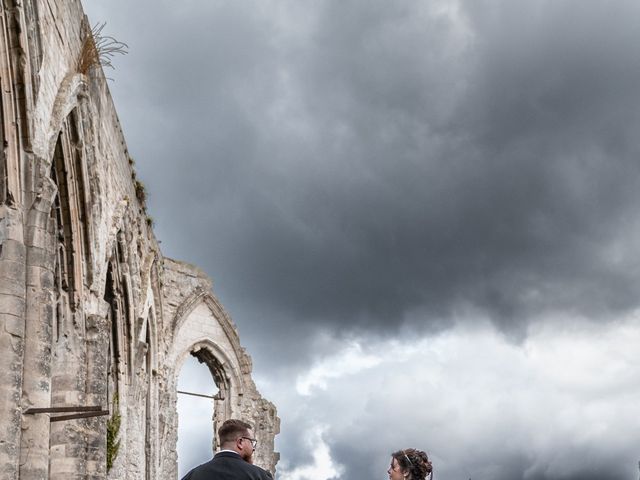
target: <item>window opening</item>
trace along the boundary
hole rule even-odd
[[[54,227],[53,232],[56,255],[54,271],[55,301],[55,319],[53,323],[54,331],[54,338],[57,342],[63,333],[65,321],[75,309],[74,294],[74,263],[73,238],[68,198],[67,172],[65,165],[61,139],[62,132],[58,138],[54,152],[50,175],[58,190],[53,202],[51,213]]]
[[[177,403],[178,417],[178,444],[177,442],[179,478],[183,476],[192,468],[211,459],[213,452],[213,427],[214,399],[199,396],[179,394]],[[219,391],[208,367],[191,354],[184,362],[178,377],[178,390],[206,396],[215,396]]]

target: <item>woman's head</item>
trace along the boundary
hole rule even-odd
[[[400,450],[391,454],[391,463],[388,472],[390,480],[424,480],[428,474],[432,473],[432,465],[425,452],[411,448],[411,449]]]

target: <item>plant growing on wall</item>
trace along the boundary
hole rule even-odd
[[[98,65],[105,67],[114,68],[111,60],[117,54],[124,54],[128,53],[128,46],[112,37],[102,33],[106,23],[101,24],[97,24],[88,31],[85,37],[80,54],[77,68],[79,72],[86,75],[94,67]]]
[[[117,393],[113,396],[113,412],[111,416],[107,421],[107,453],[106,457],[107,463],[107,474],[113,466],[119,450],[120,445],[120,441],[118,438],[121,422],[121,416],[119,412],[119,401]]]
[[[135,179],[135,190],[136,196],[142,206],[144,207],[146,202],[147,197],[147,193],[145,185],[139,180]]]

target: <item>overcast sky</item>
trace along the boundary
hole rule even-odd
[[[640,448],[640,47],[640,1],[571,0],[180,0],[83,0],[91,22],[108,22],[104,31],[129,44],[130,54],[114,59],[111,88],[135,165],[149,192],[149,207],[165,255],[200,265],[214,279],[214,291],[231,314],[254,361],[254,376],[262,393],[276,404],[282,421],[278,475],[283,480],[383,480],[392,450],[416,446],[430,454],[439,480],[510,480],[637,479]],[[179,450],[181,472],[209,458],[208,440],[194,433],[194,443]]]

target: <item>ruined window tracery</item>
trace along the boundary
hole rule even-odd
[[[11,204],[22,199],[20,188],[23,167],[19,153],[20,143],[26,139],[19,134],[28,130],[25,122],[18,120],[26,118],[26,112],[24,108],[24,86],[20,82],[22,71],[17,64],[15,52],[20,50],[16,46],[20,44],[20,38],[18,24],[11,8],[0,8],[0,44],[4,46],[0,53],[0,185],[0,204]]]
[[[88,234],[87,197],[83,156],[83,144],[78,127],[79,123],[78,112],[74,109],[64,123],[57,140],[51,165],[50,177],[56,185],[58,191],[53,203],[51,214],[54,227],[54,237],[56,257],[54,272],[56,296],[56,321],[54,327],[58,339],[66,317],[77,311],[83,286],[87,281],[87,275],[90,270],[89,252],[91,251]]]
[[[108,394],[109,402],[113,401],[113,396],[120,394],[122,375],[128,371],[129,359],[128,349],[131,342],[129,323],[130,314],[128,289],[123,279],[122,265],[120,261],[123,257],[120,243],[116,241],[112,255],[108,264],[104,300],[109,304],[108,317],[110,325],[108,380]]]
[[[107,372],[108,384],[107,383],[108,401],[113,402],[119,395],[119,368],[121,360],[121,350],[119,338],[120,329],[119,324],[119,308],[115,284],[113,263],[109,262],[105,289],[104,300],[108,303],[107,320],[110,327],[109,344],[109,348]]]
[[[92,275],[91,260],[91,255],[92,249],[90,243],[90,220],[87,214],[90,207],[90,201],[87,188],[88,180],[87,172],[85,167],[84,136],[83,127],[79,113],[79,108],[75,108],[71,113],[68,120],[69,138],[69,157],[73,163],[73,174],[76,190],[76,203],[78,215],[78,229],[82,250],[82,269],[88,284]]]
[[[54,340],[58,341],[63,331],[65,323],[76,308],[76,303],[74,297],[75,293],[73,233],[69,203],[68,172],[66,168],[62,145],[62,131],[55,147],[50,176],[57,187],[58,192],[54,199],[51,211],[56,258],[54,268],[55,322],[53,322],[54,332]]]

